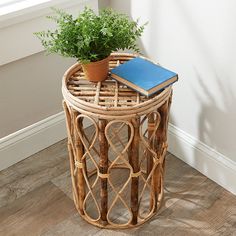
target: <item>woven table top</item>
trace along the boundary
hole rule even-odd
[[[62,91],[65,101],[75,109],[81,112],[93,113],[94,115],[109,116],[132,116],[140,113],[145,113],[153,106],[160,105],[167,100],[171,92],[171,85],[162,91],[151,96],[147,97],[133,90],[111,78],[109,73],[108,77],[105,81],[96,83],[91,82],[85,79],[81,64],[77,63],[68,69],[64,75],[62,85]],[[110,70],[115,67],[135,57],[135,55],[124,53],[113,53],[110,58],[109,67]]]

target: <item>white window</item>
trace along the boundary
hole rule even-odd
[[[11,5],[9,4],[13,4],[22,1],[20,0],[1,0],[0,5],[0,7],[5,7]]]

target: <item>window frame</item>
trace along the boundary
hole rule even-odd
[[[96,11],[98,11],[98,0],[48,0],[47,2],[26,8],[15,11],[4,15],[0,15],[0,66],[4,65],[37,53],[44,51],[44,49],[39,41],[33,33],[43,30],[49,29],[53,29],[55,26],[54,22],[45,19],[45,16],[52,14],[50,7],[54,7],[58,8],[63,9],[69,13],[77,15],[85,6],[85,5],[89,6]]]
[[[85,2],[89,2],[92,0],[17,0],[19,1],[2,8],[8,8],[4,10],[6,11],[1,12],[1,6],[0,9],[0,29],[4,27],[10,26],[10,25],[22,22],[26,20],[29,20],[33,18],[41,16],[46,14],[50,14],[52,12],[50,8],[51,7],[55,7],[63,9],[70,8],[79,4],[87,3]]]

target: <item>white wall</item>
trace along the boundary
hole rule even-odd
[[[235,58],[236,52],[236,17],[235,13],[236,5],[236,1],[232,0],[206,0],[202,1],[188,0],[164,0],[130,1],[122,0],[120,1],[112,0],[111,5],[114,9],[128,13],[135,19],[141,17],[142,22],[148,21],[149,22],[141,41],[141,46],[145,54],[168,68],[169,68],[179,73],[179,81],[174,87],[174,91],[173,104],[171,112],[171,123],[200,141],[216,150],[232,160],[236,162],[236,147],[235,143],[236,127],[236,96],[235,92],[236,88],[236,62]]]
[[[97,11],[98,7],[98,0],[81,0],[63,1],[51,1],[44,6],[39,6],[34,9],[25,9],[26,12],[18,12],[12,13],[12,18],[6,18],[4,21],[4,16],[0,16],[0,108],[0,146],[1,144],[1,138],[13,133],[57,113],[62,111],[61,80],[64,73],[76,60],[65,58],[55,55],[45,55],[44,50],[40,42],[33,33],[38,31],[51,29],[55,25],[45,17],[52,14],[49,3],[58,8],[63,9],[68,12],[77,15],[87,5]]]
[[[1,116],[0,129],[0,138],[10,134],[35,123],[45,118],[62,111],[62,103],[61,86],[62,76],[67,68],[73,64],[75,60],[71,59],[67,59],[54,55],[46,56],[45,53],[39,53],[5,65],[0,67],[0,112]]]

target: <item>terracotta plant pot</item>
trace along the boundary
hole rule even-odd
[[[94,62],[86,63],[87,64],[82,64],[82,67],[85,74],[86,79],[90,80],[88,81],[97,82],[104,81],[107,77],[109,69],[109,62],[110,56],[108,56],[108,57],[102,60]]]

